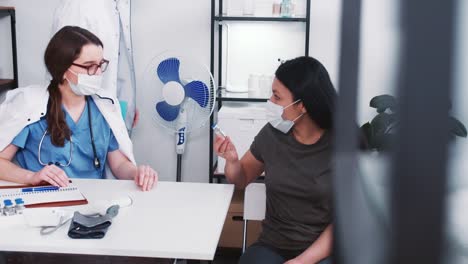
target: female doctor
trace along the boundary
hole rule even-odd
[[[110,62],[103,58],[103,43],[90,32],[79,27],[66,26],[57,32],[50,41],[45,52],[45,64],[52,78],[48,87],[32,86],[16,89],[7,93],[4,101],[0,106],[0,119],[3,128],[0,134],[0,179],[25,184],[38,184],[44,181],[56,186],[67,186],[69,177],[103,179],[106,161],[113,174],[120,179],[134,179],[135,183],[144,191],[150,190],[158,179],[158,174],[149,166],[136,166],[131,143],[118,104],[118,100],[101,89],[102,75]],[[20,166],[12,162],[14,157]]]

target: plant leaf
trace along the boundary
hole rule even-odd
[[[395,97],[391,95],[386,94],[373,97],[370,102],[370,107],[376,108],[378,113],[382,113],[388,108],[389,108],[393,111],[395,111],[397,104]]]
[[[391,127],[396,121],[396,115],[394,114],[388,114],[384,112],[379,114],[375,116],[371,122],[371,123],[373,130],[374,137],[381,137],[379,136],[387,133],[385,132],[390,130],[389,127]]]
[[[467,130],[465,126],[457,119],[453,117],[450,116],[449,119],[449,126],[451,134],[453,134],[460,137],[467,137]]]

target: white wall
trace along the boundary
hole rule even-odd
[[[10,18],[9,16],[0,17],[0,35],[2,36],[0,39],[0,79],[13,79],[13,73],[12,54],[11,49],[12,51],[11,39]]]
[[[360,67],[358,99],[358,107],[357,120],[360,125],[372,119],[376,113],[375,109],[369,107],[369,103],[372,97],[387,93],[395,95],[397,83],[396,82],[399,51],[399,38],[400,30],[399,26],[398,1],[388,0],[363,0],[362,5],[361,36],[360,57]]]
[[[329,73],[332,81],[336,89],[338,84],[339,56],[341,17],[341,12],[342,0],[313,0],[311,3],[310,41],[309,50],[311,56],[316,58],[325,66]]]
[[[453,106],[452,111],[452,115],[461,121],[468,128],[468,106],[466,103],[468,96],[468,78],[467,74],[468,64],[468,52],[466,48],[468,45],[468,1],[459,1],[459,6],[456,18],[458,28],[456,32],[458,36],[455,44],[454,67],[454,88],[452,98]],[[451,175],[450,190],[460,190],[465,189],[468,185],[468,178],[466,174],[468,170],[468,164],[466,161],[468,158],[468,139],[456,138],[454,142],[452,151],[451,164],[450,168],[451,170],[450,177]]]
[[[468,97],[468,49],[467,51],[468,43],[468,1],[458,0],[459,5],[456,18],[458,28],[457,29],[458,38],[456,43],[455,66],[455,88],[453,96],[454,112],[460,120],[464,120],[466,125],[468,122],[468,106],[465,101]]]
[[[466,47],[468,47],[468,1],[463,1],[458,1],[459,5],[456,18],[458,28],[457,29],[457,34],[456,49],[454,65],[455,69],[454,73],[455,81],[455,88],[453,92],[453,115],[461,121],[468,127],[468,106],[466,103],[468,96],[468,51]],[[463,151],[465,160],[468,160],[468,139],[457,140],[458,147]],[[468,178],[466,182],[468,185]],[[464,173],[461,170],[460,173]]]

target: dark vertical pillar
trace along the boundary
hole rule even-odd
[[[351,187],[356,179],[356,172],[355,170],[357,162],[356,152],[357,148],[357,140],[356,119],[359,67],[360,24],[361,8],[361,0],[347,0],[342,2],[340,61],[339,72],[339,82],[338,84],[339,94],[337,102],[335,126],[336,135],[335,142],[335,158],[336,164],[335,168],[334,185],[335,220],[334,225],[334,253],[335,263],[350,263],[346,261],[345,248],[353,238],[352,234],[353,226],[352,222],[347,221],[354,213],[352,203],[354,195]]]
[[[392,198],[393,258],[391,263],[423,263],[427,264],[444,263],[441,259],[443,242],[444,199],[446,182],[447,145],[448,137],[448,114],[450,93],[452,85],[452,75],[454,0],[401,0],[401,6],[403,41],[401,57],[399,95],[401,106],[400,112],[401,124],[400,135],[396,148],[392,179]]]

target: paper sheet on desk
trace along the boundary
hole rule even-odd
[[[0,216],[0,229],[2,229],[9,228],[7,229],[18,227],[22,227],[26,225],[26,223],[23,215],[13,215],[11,216]]]
[[[62,187],[56,190],[40,191],[23,192],[23,188],[11,187],[13,188],[4,188],[0,189],[0,201],[7,199],[13,200],[17,198],[22,198],[27,208],[39,207],[52,206],[69,206],[73,205],[88,204],[86,199],[76,186],[70,185],[67,187]]]

